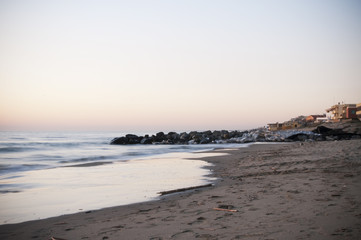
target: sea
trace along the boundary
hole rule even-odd
[[[116,132],[10,132],[1,131],[0,136],[0,224],[17,223],[86,211],[159,199],[159,192],[207,184],[214,182],[215,178],[211,177],[210,163],[204,161],[198,158],[225,154],[215,151],[209,152],[210,150],[239,148],[249,146],[245,144],[170,145],[111,145],[110,141],[115,137],[124,136],[126,133]]]

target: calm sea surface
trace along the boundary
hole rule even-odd
[[[132,145],[121,146],[108,144],[112,139],[126,134],[117,132],[0,132],[0,224],[21,222],[72,213],[157,199],[157,192],[205,184],[215,180],[209,176],[209,170],[203,167],[210,165],[206,162],[198,160],[184,160],[188,158],[196,158],[210,155],[200,152],[217,148],[237,148],[248,145]],[[212,155],[217,155],[215,151]]]

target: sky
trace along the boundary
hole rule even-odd
[[[361,103],[361,1],[353,0],[227,0],[217,1],[209,0],[155,1],[65,0],[0,0],[0,130],[93,130],[142,131],[240,130],[264,126],[268,123],[285,121],[300,115],[321,114],[328,108],[338,102]]]

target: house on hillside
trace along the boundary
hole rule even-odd
[[[331,119],[335,121],[339,121],[343,119],[353,119],[357,118],[356,111],[357,111],[356,104],[343,104],[337,103],[339,104],[335,105],[328,109],[326,109],[326,112],[331,113],[332,113],[332,115]]]
[[[360,121],[361,119],[361,103],[357,103],[359,104],[356,104],[356,115]]]
[[[268,126],[268,130],[273,131],[281,130],[283,126],[283,124],[281,123],[276,122],[278,123],[273,123],[267,124]]]
[[[298,128],[305,126],[306,121],[305,120],[306,117],[304,116],[298,116],[298,117],[290,119],[289,121],[286,121],[282,123],[273,123],[267,124],[270,131],[284,130]]]
[[[282,128],[283,130],[296,128],[300,126],[300,125],[297,121],[293,121],[291,120],[292,121],[287,121],[283,123],[283,127]]]
[[[283,130],[292,129],[297,128],[302,126],[304,125],[300,122],[295,120],[296,119],[290,119],[292,120],[281,123],[273,123],[267,124],[268,126],[268,130],[272,131]]]
[[[299,123],[291,121],[285,121],[287,122],[280,123],[276,122],[278,123],[273,123],[267,124],[268,126],[268,130],[272,131],[283,130],[291,129],[296,128],[300,126]]]
[[[307,116],[305,120],[307,121],[305,122],[313,122],[317,121],[318,118],[326,118],[326,114],[322,114],[324,115],[311,115]]]

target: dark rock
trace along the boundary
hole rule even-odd
[[[331,136],[326,136],[325,139],[327,141],[333,141],[337,140],[337,137]]]
[[[338,128],[330,128],[320,125],[322,126],[318,126],[315,130],[312,131],[321,134],[324,139],[328,141],[335,140],[348,140],[358,136],[360,135],[356,132],[358,131],[350,131],[346,129]]]
[[[200,142],[202,138],[201,134],[197,132],[196,134],[192,134],[192,135],[191,139],[196,143],[200,143]]]
[[[229,132],[229,138],[241,137],[237,135],[239,134],[238,133],[240,132],[236,131],[233,131]]]
[[[203,138],[198,142],[201,144],[207,144],[211,142],[210,138],[206,137],[204,138]]]
[[[154,137],[155,142],[161,142],[165,140],[166,140],[165,134],[162,132],[158,132],[155,137],[155,139]]]
[[[303,133],[299,133],[299,134],[292,135],[287,138],[287,139],[297,141],[307,141],[305,140],[309,139],[309,135]]]
[[[153,139],[148,137],[143,137],[145,138],[141,138],[143,139],[139,142],[142,144],[152,144],[153,143]],[[150,135],[145,135],[148,136]]]
[[[111,144],[119,144],[123,145],[128,144],[129,140],[128,142],[128,138],[124,137],[117,137],[119,138],[114,138],[111,142]]]
[[[332,132],[332,129],[324,126],[319,126],[314,130],[312,132],[320,134],[326,134],[330,132],[331,130]]]
[[[192,138],[198,134],[198,132],[196,131],[191,131],[189,134],[189,138],[192,139],[194,139]]]
[[[229,139],[230,137],[229,136],[229,132],[226,130],[222,130],[221,133],[221,139]]]
[[[179,137],[179,142],[180,144],[184,144],[188,143],[188,142],[190,139],[190,135],[185,132],[184,132],[180,134]]]
[[[350,138],[353,139],[360,139],[361,137],[361,135],[354,135]]]
[[[209,136],[213,135],[212,134],[212,131],[209,130],[207,131],[202,132],[202,134]]]
[[[213,131],[213,133],[212,134],[214,139],[217,140],[221,140],[221,131]]]
[[[142,139],[142,137],[138,137],[137,135],[131,134],[127,134],[126,137],[128,140],[128,144],[139,144]]]
[[[167,139],[172,141],[173,142],[177,142],[180,138],[179,134],[175,132],[169,132],[166,137]]]
[[[133,134],[128,134],[124,137],[127,137],[129,139],[134,138],[138,138],[138,136]]]
[[[158,132],[156,135],[157,138],[160,138],[165,136],[166,135],[162,132]]]
[[[155,135],[138,136],[133,134],[127,134],[126,136],[115,138],[111,141],[111,144],[190,144],[227,143],[270,142],[280,142],[303,141],[322,141],[326,140],[330,141],[335,140],[344,140],[361,138],[361,123],[347,123],[347,126],[343,123],[338,123],[337,125],[331,124],[327,124],[321,125],[312,131],[292,130],[270,131],[264,128],[259,128],[241,132],[239,131],[229,131],[225,130],[217,131],[204,131],[202,132],[192,131],[188,133],[184,132],[179,134],[175,132],[170,132],[166,134],[159,132]]]

